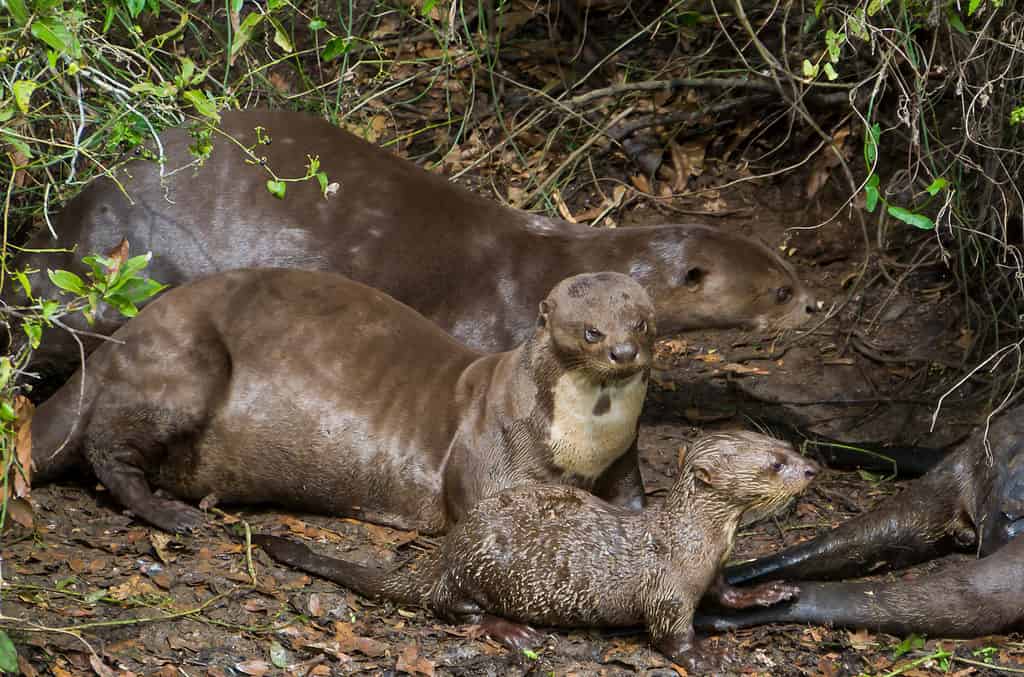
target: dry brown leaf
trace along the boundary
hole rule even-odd
[[[111,587],[108,591],[109,596],[117,600],[124,600],[130,597],[139,596],[146,594],[159,593],[155,586],[146,580],[139,574],[135,574],[127,581],[123,584]]]
[[[291,92],[291,83],[282,75],[276,72],[272,72],[268,78],[273,87],[280,93],[287,94]]]
[[[76,573],[80,573],[86,570],[87,566],[86,562],[77,558],[73,558],[68,561],[68,565],[72,572]]]
[[[25,498],[9,498],[7,506],[8,515],[16,522],[22,526],[29,529],[34,528],[34,513],[31,505]]]
[[[315,666],[307,673],[307,677],[329,677],[331,674],[331,669],[329,666],[321,664]]]
[[[321,616],[322,606],[319,593],[312,593],[309,598],[307,606],[310,614],[315,618],[319,618]]]
[[[17,395],[14,402],[14,411],[16,416],[15,429],[16,440],[15,445],[16,454],[21,472],[14,471],[14,496],[20,498],[26,497],[30,493],[31,483],[32,458],[31,453],[32,443],[31,424],[34,413],[34,405],[24,395]]]
[[[860,630],[856,631],[847,631],[847,637],[851,647],[861,651],[873,646],[875,642],[875,636],[871,634],[868,630]]]
[[[26,658],[20,655],[18,657],[18,662],[19,668],[23,677],[39,677],[39,674],[35,667],[31,665]]]
[[[423,675],[430,677],[434,675],[435,666],[433,662],[419,656],[416,644],[410,644],[402,650],[397,660],[395,668],[397,671]]]
[[[116,246],[106,253],[107,258],[111,259],[113,263],[112,272],[118,271],[123,263],[126,261],[129,255],[129,241],[125,238],[123,238]]]
[[[770,372],[762,368],[736,363],[726,363],[719,366],[722,371],[741,375],[769,375]]]
[[[645,194],[652,194],[652,188],[647,178],[642,175],[634,174],[629,177],[630,182],[640,191]]]
[[[55,677],[73,677],[71,673],[61,665],[54,665],[50,667]]]
[[[245,674],[255,677],[262,677],[271,669],[271,665],[265,661],[255,659],[234,664],[235,669]]]
[[[340,651],[349,652],[355,651],[372,658],[384,655],[387,651],[388,645],[382,642],[365,637],[357,636],[354,631],[350,622],[335,621],[334,625],[335,633],[335,639],[338,643]]]
[[[169,564],[172,559],[168,553],[167,548],[172,539],[170,535],[154,530],[150,534],[150,542],[158,558],[165,564]]]
[[[95,654],[91,654],[89,658],[89,662],[95,673],[101,677],[116,677],[116,673],[108,666]]]
[[[562,218],[571,223],[579,223],[578,219],[574,217],[561,195],[560,191],[554,190],[552,193],[552,198],[554,201],[557,209]]]

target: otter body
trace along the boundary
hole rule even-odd
[[[77,417],[82,371],[37,410],[33,423],[33,456],[39,479],[54,478],[83,458],[115,498],[142,519],[166,530],[187,530],[200,522],[202,514],[180,502],[153,496],[150,485],[192,502],[210,495],[230,503],[272,503],[432,533],[444,531],[483,497],[509,486],[531,482],[566,482],[638,508],[644,499],[634,444],[655,332],[652,306],[643,289],[629,277],[609,272],[578,276],[560,282],[542,302],[534,335],[513,352],[483,355],[459,345],[422,316],[379,291],[334,274],[291,270],[243,270],[216,275],[166,293],[122,328],[87,360],[81,418]],[[603,436],[590,434],[603,417],[590,401],[604,397],[619,417]],[[566,380],[575,384],[575,398],[563,403],[555,394]],[[576,450],[570,466],[557,451],[567,445]]]
[[[316,555],[303,545],[270,535],[254,539],[275,559],[350,587],[363,594],[424,606],[445,617],[483,623],[490,635],[514,647],[536,640],[535,631],[518,623],[565,627],[648,625],[653,644],[676,661],[693,653],[691,617],[698,600],[710,587],[730,606],[769,604],[789,597],[788,586],[771,584],[742,595],[715,581],[724,559],[729,554],[740,515],[749,508],[769,509],[801,491],[816,474],[816,466],[793,452],[789,444],[755,433],[714,434],[698,442],[687,454],[678,479],[663,506],[638,513],[622,509],[569,486],[518,486],[486,499],[415,569],[389,572]]]
[[[56,222],[57,241],[45,229],[27,243],[27,249],[78,248],[70,254],[18,252],[10,269],[65,269],[84,273],[81,255],[106,251],[126,237],[135,251],[153,251],[149,274],[163,283],[179,285],[206,274],[247,267],[285,267],[338,272],[381,290],[420,312],[468,347],[490,352],[512,349],[532,335],[536,303],[562,278],[583,272],[616,271],[635,277],[652,296],[662,334],[688,329],[726,327],[783,328],[801,325],[817,307],[805,287],[777,254],[758,242],[693,224],[596,230],[507,208],[430,173],[319,118],[297,113],[257,111],[225,112],[221,131],[212,133],[213,152],[201,167],[188,149],[194,140],[185,128],[163,133],[164,177],[155,161],[133,160],[117,172],[117,182],[100,177],[67,205]],[[50,332],[32,366],[55,376],[69,373],[77,366],[78,346],[66,332]],[[316,155],[336,191],[325,198],[316,179],[289,184],[283,200],[270,194],[265,185],[271,174],[255,160],[261,157],[279,177],[305,176],[307,155]],[[113,309],[103,308],[90,332],[110,334],[125,321]],[[33,276],[35,295],[53,298],[57,292],[45,274]],[[262,127],[272,143],[260,144],[254,128]],[[16,306],[21,300],[12,289],[4,298]],[[98,342],[84,336],[89,351]]]
[[[998,417],[987,432],[982,426],[939,465],[903,491],[883,501],[876,509],[857,517],[816,538],[754,562],[726,569],[726,579],[735,584],[773,579],[822,580],[859,576],[886,568],[904,567],[958,550],[976,553],[985,559],[955,566],[924,578],[887,583],[823,583],[802,585],[800,600],[790,606],[724,617],[707,616],[700,623],[719,628],[744,626],[776,621],[794,621],[874,628],[899,634],[913,632],[942,636],[965,636],[1018,629],[1024,624],[1024,408],[1019,407]]]

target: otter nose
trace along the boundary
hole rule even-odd
[[[806,304],[805,309],[808,314],[815,314],[819,312],[819,306],[820,302],[812,300]]]
[[[625,342],[617,344],[611,348],[609,356],[612,362],[623,364],[630,363],[636,359],[638,352],[638,348],[636,344],[632,342]]]

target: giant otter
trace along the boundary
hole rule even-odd
[[[117,181],[99,178],[68,204],[56,220],[57,241],[44,229],[26,244],[28,250],[78,246],[69,254],[19,252],[10,263],[11,270],[61,268],[83,273],[82,254],[105,251],[126,237],[135,251],[152,251],[151,276],[173,286],[206,274],[245,267],[283,267],[335,271],[382,290],[426,316],[467,346],[488,352],[512,349],[531,335],[537,301],[560,280],[574,274],[607,270],[630,274],[646,288],[654,302],[662,335],[686,329],[726,327],[783,328],[801,325],[817,308],[808,291],[778,254],[756,241],[696,225],[593,229],[506,208],[428,172],[321,119],[299,113],[250,110],[224,113],[222,131],[212,134],[213,154],[199,167],[188,149],[194,141],[187,129],[169,129],[161,137],[166,160],[162,174],[156,162],[137,158],[117,172]],[[78,364],[79,347],[65,331],[53,331],[38,350],[32,367],[55,377],[69,374]],[[285,178],[305,176],[307,155],[316,155],[336,191],[325,198],[316,179],[288,185],[283,200],[267,192],[268,169]],[[104,307],[90,331],[108,335],[125,321],[117,312]],[[45,275],[35,275],[32,288],[37,296],[50,297],[57,293]],[[23,301],[12,284],[3,299],[15,305]],[[263,127],[270,144],[258,143],[256,127]],[[86,326],[77,317],[65,319],[80,329]],[[98,342],[83,335],[87,352]]]
[[[482,500],[437,548],[412,567],[392,572],[313,554],[305,545],[263,534],[254,538],[274,559],[347,586],[364,595],[424,606],[444,617],[481,624],[491,636],[517,649],[538,639],[536,632],[520,623],[562,627],[647,625],[652,643],[675,662],[695,659],[691,617],[698,600],[709,588],[724,603],[737,607],[777,603],[793,594],[789,586],[769,583],[755,590],[738,591],[715,580],[731,549],[739,520],[746,510],[770,511],[803,490],[817,473],[817,465],[795,453],[789,444],[754,432],[717,433],[698,440],[684,457],[678,477],[663,505],[639,513],[612,506],[576,488],[538,485],[517,487]]]
[[[701,621],[718,629],[776,621],[794,621],[866,627],[897,633],[914,632],[953,637],[1006,631],[1024,626],[1024,415],[1024,407],[1018,407],[997,418],[988,431],[981,427],[939,465],[898,494],[883,501],[878,507],[816,538],[754,562],[728,568],[725,576],[730,583],[783,579],[831,579],[858,576],[885,568],[906,566],[958,550],[974,552],[985,559],[954,566],[927,577],[891,583],[825,583],[801,585],[800,601],[785,607],[725,617],[708,616]]]
[[[76,376],[38,409],[33,420],[33,457],[39,479],[51,479],[84,459],[115,499],[143,520],[168,531],[186,531],[200,523],[203,514],[176,499],[197,500],[211,495],[227,503],[272,503],[432,533],[445,531],[483,497],[507,487],[540,481],[588,488],[614,502],[639,509],[644,501],[636,450],[637,421],[646,390],[655,330],[653,306],[640,284],[618,272],[578,275],[560,282],[541,303],[532,336],[511,352],[483,355],[462,346],[425,318],[381,292],[333,273],[277,269],[223,272],[165,293],[94,352]],[[155,496],[150,487],[161,488],[178,499]]]

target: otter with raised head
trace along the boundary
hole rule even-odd
[[[481,499],[506,487],[539,482],[561,483],[590,490],[614,502],[639,509],[644,497],[637,461],[637,422],[646,390],[655,330],[654,309],[644,289],[630,277],[615,273],[582,274],[562,281],[540,302],[533,335],[512,352],[482,355],[459,344],[425,318],[381,292],[332,273],[274,269],[224,272],[170,291],[151,304],[93,353],[85,364],[84,398],[80,398],[82,370],[37,410],[33,422],[33,457],[38,479],[50,479],[84,459],[115,499],[144,521],[171,532],[192,529],[203,515],[179,500],[155,496],[154,486],[180,499],[197,500],[212,495],[222,502],[276,504],[432,533],[443,532]]]
[[[800,599],[791,605],[733,615],[707,615],[699,621],[708,627],[727,628],[783,621],[862,627],[899,634],[914,632],[938,636],[974,636],[1024,628],[1024,406],[1001,415],[987,431],[981,426],[938,466],[898,494],[883,501],[878,507],[820,536],[770,556],[725,570],[727,580],[735,584],[776,579],[830,579],[860,576],[887,568],[903,567],[959,550],[977,553],[983,560],[957,565],[923,578],[877,583],[802,583]]]
[[[153,251],[149,274],[163,283],[178,285],[206,274],[247,267],[286,267],[338,272],[383,291],[420,312],[465,345],[487,352],[509,350],[527,339],[533,331],[536,303],[562,278],[585,272],[614,271],[630,275],[644,286],[653,300],[661,334],[696,328],[788,328],[805,323],[817,304],[786,262],[762,243],[697,225],[592,229],[507,208],[426,171],[319,118],[299,113],[250,110],[224,113],[220,130],[212,135],[213,154],[199,167],[189,149],[195,142],[187,129],[171,129],[161,135],[165,165],[138,158],[117,172],[117,182],[101,177],[64,208],[56,222],[57,241],[45,229],[27,243],[27,249],[76,248],[75,253],[35,253],[20,250],[9,265],[11,270],[59,268],[84,273],[81,254],[105,251],[125,237],[135,251]],[[35,355],[32,367],[58,378],[78,366],[79,347],[67,332],[53,331]],[[280,177],[305,176],[307,155],[319,155],[321,168],[337,189],[325,198],[316,180],[290,184],[283,200],[267,192],[268,166]],[[110,334],[125,321],[117,312],[104,307],[91,328],[76,316],[64,320],[92,332]],[[34,294],[46,298],[58,293],[45,274],[33,276]],[[11,285],[3,298],[16,306],[20,300]],[[87,352],[99,343],[82,335]]]
[[[519,649],[540,638],[527,624],[561,627],[605,627],[646,625],[653,645],[674,661],[692,663],[700,658],[694,643],[691,618],[698,601],[709,588],[723,603],[736,607],[777,603],[792,596],[790,586],[769,583],[757,589],[738,591],[721,583],[717,574],[731,551],[738,522],[747,509],[771,510],[803,490],[817,473],[817,465],[795,453],[790,444],[754,432],[716,433],[698,440],[684,456],[678,477],[662,506],[649,508],[640,513],[621,509],[573,487],[536,485],[512,488],[481,501],[435,550],[416,562],[416,566],[390,571],[316,555],[303,545],[276,536],[260,535],[253,539],[275,560],[344,585],[364,595],[424,606],[438,615],[458,621],[481,623],[491,637]]]

